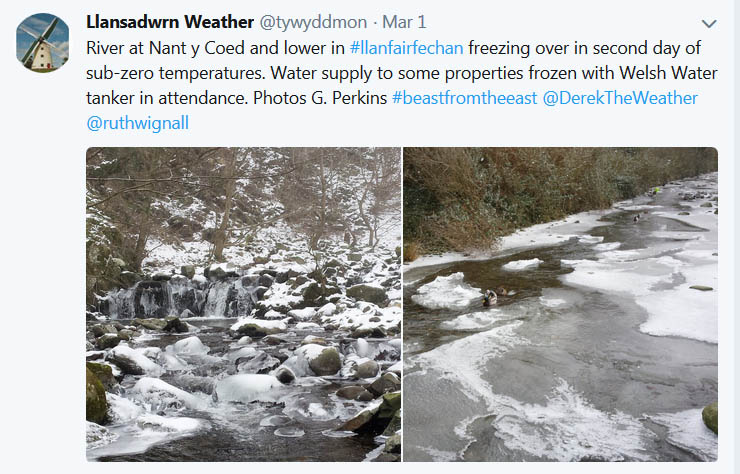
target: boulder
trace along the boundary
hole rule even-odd
[[[370,431],[369,428],[372,420],[379,410],[379,406],[380,405],[368,408],[362,411],[339,427],[337,431],[346,431],[363,432]]]
[[[92,372],[102,384],[106,391],[110,391],[118,385],[117,381],[113,375],[112,369],[109,365],[92,362],[86,362],[86,366],[88,370]]]
[[[375,327],[373,328],[359,328],[355,330],[351,333],[351,337],[356,339],[365,338],[386,338],[387,336],[386,332],[380,327]]]
[[[105,389],[102,383],[89,368],[86,368],[86,420],[92,422],[100,424],[105,420],[108,408]]]
[[[379,364],[373,360],[370,360],[354,366],[352,369],[353,375],[356,378],[360,378],[362,379],[375,377],[378,373],[379,369]]]
[[[712,431],[716,434],[718,434],[718,404],[719,403],[715,402],[705,407],[702,411],[702,418],[706,426]]]
[[[349,385],[351,386],[346,386],[339,389],[336,393],[338,397],[350,400],[355,400],[361,395],[365,392],[367,392],[364,387],[353,385]]]
[[[385,443],[384,452],[388,453],[401,454],[401,435],[397,433],[392,435],[387,439]]]
[[[401,402],[401,392],[385,394],[381,402],[362,411],[337,429],[341,431],[353,431],[359,433],[370,433],[376,435],[385,431],[392,420],[400,410]]]
[[[102,350],[109,349],[115,347],[120,343],[121,339],[117,334],[109,333],[111,334],[104,334],[96,339],[96,345],[98,349]]]
[[[335,348],[331,347],[326,347],[317,356],[309,359],[309,368],[317,375],[322,376],[335,375],[341,368],[341,360],[339,354]]]
[[[362,260],[362,257],[363,255],[359,253],[349,253],[347,257],[348,261],[354,262],[358,262]]]
[[[138,318],[133,320],[133,325],[140,326],[146,329],[157,331],[162,331],[168,323],[164,320],[156,318],[150,318],[146,319]]]
[[[400,430],[402,426],[401,415],[401,409],[396,410],[391,420],[382,434],[385,436],[391,436]]]
[[[346,292],[347,296],[354,298],[356,300],[369,302],[379,305],[387,304],[388,298],[384,289],[380,286],[365,284],[359,284],[348,288]]]
[[[294,379],[295,381],[295,376],[293,372],[289,368],[285,367],[279,367],[275,373],[275,377],[283,384],[290,384]]]
[[[106,359],[117,366],[124,374],[137,375],[143,375],[147,374],[160,376],[162,369],[158,365],[140,353],[125,345],[118,345],[107,354]]]
[[[152,280],[155,281],[161,282],[165,281],[169,281],[172,277],[172,274],[168,274],[163,272],[157,272],[152,276]]]
[[[263,343],[269,345],[277,345],[281,344],[285,342],[284,340],[277,336],[271,335],[267,335],[269,336],[265,336],[262,340]]]
[[[234,324],[230,329],[230,334],[234,337],[248,336],[254,339],[261,338],[266,336],[283,332],[287,327],[282,321],[270,321],[247,318]]]
[[[182,265],[180,269],[180,274],[190,279],[192,279],[195,275],[195,266],[191,265]]]
[[[91,331],[96,338],[103,336],[105,334],[117,334],[118,331],[113,324],[96,324],[90,328]]]
[[[165,320],[165,325],[163,330],[168,332],[183,333],[187,333],[189,330],[187,323],[180,320],[179,317],[166,317]]]
[[[257,282],[259,286],[265,287],[268,288],[274,283],[275,279],[274,277],[269,274],[265,273],[260,276]]]
[[[367,390],[376,396],[380,396],[389,392],[399,391],[401,387],[400,379],[395,374],[388,372],[376,380],[367,387]]]
[[[712,287],[701,285],[693,285],[688,288],[702,291],[712,291],[713,289]]]
[[[237,269],[230,264],[213,264],[204,269],[204,275],[207,279],[216,280],[224,280],[230,277],[238,277],[239,275]]]
[[[142,276],[138,273],[127,271],[122,271],[118,278],[122,286],[127,287],[131,287],[135,285],[138,281],[142,280]]]
[[[310,284],[305,288],[303,289],[302,294],[304,301],[309,302],[313,302],[319,300],[323,295],[322,289],[320,284],[315,282]]]

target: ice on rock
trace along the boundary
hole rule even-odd
[[[395,338],[387,341],[387,344],[394,348],[400,352],[402,348],[402,340],[399,338]]]
[[[162,366],[168,370],[177,371],[185,370],[189,367],[187,363],[179,357],[175,355],[170,353],[165,352],[160,355],[159,361]]]
[[[242,357],[252,357],[257,356],[258,350],[253,347],[244,347],[230,353],[226,356],[229,360],[234,361]]]
[[[156,347],[145,347],[138,350],[143,354],[143,355],[154,361],[156,361],[160,355],[162,351],[160,348]]]
[[[290,417],[282,415],[272,415],[264,418],[260,421],[259,425],[263,427],[274,427],[283,426],[292,422],[293,421]]]
[[[136,422],[141,429],[161,432],[176,433],[181,433],[196,431],[203,423],[195,418],[179,417],[167,417],[148,413],[139,417]]]
[[[464,282],[464,275],[461,271],[445,277],[440,275],[433,281],[418,288],[416,294],[412,296],[412,300],[419,305],[432,309],[461,309],[466,307],[482,295],[480,289],[471,286]]]
[[[502,266],[503,269],[509,271],[519,271],[528,269],[537,268],[543,261],[538,258],[532,258],[534,259],[512,261]]]
[[[144,404],[152,411],[156,411],[172,409],[179,410],[184,408],[197,409],[203,408],[206,405],[204,401],[193,395],[169,384],[159,379],[150,377],[142,377],[134,386],[131,390],[134,399]]]
[[[163,369],[157,364],[151,360],[145,355],[146,349],[133,349],[126,345],[120,344],[111,350],[109,355],[114,359],[128,360],[143,370],[147,375],[158,376],[163,373]]]
[[[323,338],[316,336],[312,335],[308,335],[302,340],[302,344],[309,344],[320,343],[316,341],[321,341],[324,339]]]
[[[225,378],[219,381],[216,386],[216,393],[219,401],[236,402],[248,403],[256,400],[263,401],[275,401],[276,396],[270,390],[283,386],[275,376],[263,374],[237,374]]]
[[[138,417],[143,412],[143,408],[128,399],[112,393],[106,393],[106,396],[108,404],[108,417],[111,423],[115,424],[126,423]]]
[[[207,283],[208,281],[205,276],[200,274],[197,274],[193,276],[192,280],[194,283],[203,285]]]
[[[119,435],[111,431],[105,427],[89,421],[86,424],[86,437],[87,449],[93,449],[102,447],[113,442],[119,438]]]
[[[282,437],[295,438],[304,436],[305,431],[299,428],[295,427],[283,427],[275,430],[274,434],[277,436]]]
[[[397,362],[386,369],[387,372],[392,372],[401,373],[403,368],[403,361],[399,361]]]
[[[202,343],[200,339],[196,336],[192,336],[181,340],[180,340],[166,348],[167,352],[171,352],[176,354],[189,355],[206,355],[210,350],[210,348]]]
[[[363,338],[358,338],[355,344],[356,344],[357,350],[357,355],[361,357],[367,357],[371,352],[371,350],[368,342]]]

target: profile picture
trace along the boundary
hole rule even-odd
[[[28,17],[19,24],[16,33],[16,40],[17,58],[26,68],[32,71],[42,73],[54,71],[66,63],[69,55],[69,29],[66,23],[54,15],[46,13],[39,13]]]

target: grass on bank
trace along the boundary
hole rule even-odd
[[[630,198],[673,180],[689,177],[718,170],[717,150],[713,148],[405,148],[404,153],[404,260],[411,261],[419,256],[422,248],[426,252],[493,250],[500,238],[520,228],[559,219],[571,214],[588,210],[608,208],[616,201]]]

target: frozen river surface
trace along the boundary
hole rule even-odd
[[[701,421],[701,408],[717,400],[718,280],[717,173],[667,184],[656,196],[642,196],[615,205],[611,210],[583,214],[526,230],[507,240],[517,242],[490,260],[449,262],[411,269],[404,274],[404,459],[408,461],[590,461],[707,461],[717,459],[717,437]],[[496,306],[484,308],[480,302],[486,289],[504,288]]]

